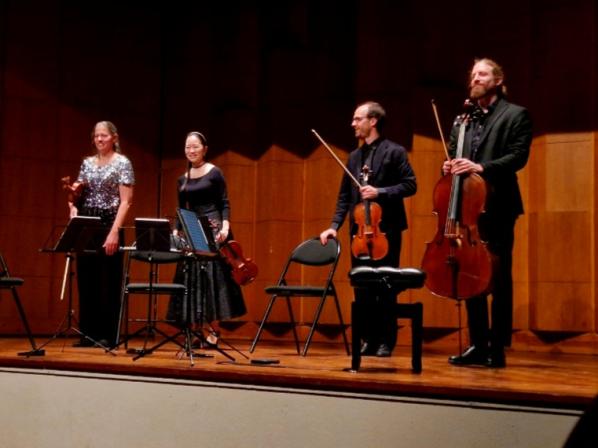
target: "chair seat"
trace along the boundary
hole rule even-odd
[[[360,266],[351,270],[349,274],[352,287],[377,291],[389,291],[398,294],[405,290],[419,288],[423,286],[426,276],[425,272],[415,268],[398,268],[387,266],[376,267]],[[396,303],[392,311],[396,318],[406,318],[411,319],[412,343],[412,370],[416,373],[420,373],[422,368],[423,312],[423,305],[419,302],[412,303]],[[363,329],[364,304],[357,300],[352,305],[352,343],[353,347],[351,371],[358,371],[361,363],[360,342]]]
[[[163,264],[174,263],[183,260],[186,256],[180,252],[163,252],[141,251],[133,251],[131,254],[131,258],[137,260],[147,262],[151,261],[154,264]]]
[[[185,285],[181,284],[173,283],[155,283],[151,285],[151,286],[154,293],[159,294],[166,294],[170,293],[174,294],[179,293],[185,293]],[[126,288],[129,293],[150,293],[150,283],[131,283],[127,284]]]
[[[24,280],[20,278],[14,277],[1,277],[0,280],[0,288],[9,288],[17,286],[21,286],[24,282]]]
[[[357,287],[377,287],[382,286],[400,289],[419,288],[423,286],[426,277],[425,272],[415,268],[397,268],[385,266],[375,268],[368,266],[359,266],[351,270],[349,274],[352,286]]]
[[[312,296],[321,297],[326,290],[325,288],[313,286],[305,285],[307,286],[300,286],[290,285],[286,286],[269,286],[265,288],[265,292],[269,294],[274,294],[286,296]],[[328,291],[332,294],[331,290]]]

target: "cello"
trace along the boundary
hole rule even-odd
[[[384,258],[388,252],[388,242],[384,233],[380,231],[379,226],[382,216],[382,210],[379,204],[365,199],[363,202],[356,205],[353,212],[355,222],[358,226],[358,231],[353,237],[351,244],[352,253],[355,258],[377,260]],[[328,151],[345,172],[358,189],[367,184],[369,178],[370,170],[366,165],[363,167],[361,175],[362,183],[360,183],[318,133],[313,128],[311,131]]]
[[[437,233],[432,241],[428,242],[422,262],[422,268],[426,273],[425,286],[435,295],[460,300],[469,298],[486,293],[490,287],[492,276],[492,258],[485,242],[481,240],[477,226],[479,216],[484,212],[487,190],[485,181],[477,173],[456,175],[448,174],[442,177],[435,186],[433,196],[434,213],[438,216]],[[472,104],[469,100],[465,102],[466,111],[459,117],[460,123],[456,158],[462,158],[465,130],[470,119]],[[443,136],[435,106],[432,102],[447,160],[451,161]]]

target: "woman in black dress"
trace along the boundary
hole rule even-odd
[[[215,344],[217,340],[218,322],[241,316],[247,312],[240,287],[232,279],[230,267],[220,257],[213,260],[193,262],[188,274],[190,276],[188,285],[193,285],[190,297],[190,303],[185,303],[184,297],[173,296],[169,305],[168,318],[180,325],[208,323],[213,331],[208,336],[208,342]],[[205,161],[205,156],[208,148],[206,138],[200,132],[191,132],[186,136],[185,153],[188,163],[188,170],[177,179],[178,203],[180,208],[192,210],[199,216],[206,216],[209,220],[215,241],[222,243],[232,238],[229,219],[230,209],[225,179],[221,170],[213,164]],[[181,263],[177,268],[176,281],[184,281],[184,267]],[[180,222],[174,232],[175,236],[181,232]],[[200,275],[201,262],[205,271],[204,275]],[[186,316],[189,309],[190,315]]]

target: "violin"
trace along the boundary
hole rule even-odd
[[[384,233],[380,232],[379,225],[382,215],[382,211],[380,205],[376,203],[372,203],[368,200],[364,200],[363,202],[356,205],[353,212],[354,219],[359,228],[357,233],[353,238],[351,246],[353,255],[357,258],[377,260],[384,258],[388,252],[388,242]],[[361,171],[361,184],[338,157],[326,142],[313,128],[311,131],[315,136],[324,146],[333,158],[344,171],[352,182],[359,188],[367,184],[370,172],[369,168],[366,164]]]
[[[67,193],[67,198],[68,202],[75,204],[79,201],[83,190],[85,186],[85,182],[75,182],[71,184],[70,180],[70,176],[68,176],[61,178],[62,187]]]
[[[355,258],[378,260],[384,258],[388,252],[388,242],[384,233],[380,231],[379,225],[382,217],[382,210],[379,204],[368,200],[364,200],[355,206],[353,213],[355,222],[358,227],[358,231],[353,237],[351,247],[352,253]],[[370,173],[369,167],[365,164],[361,174],[362,186],[367,185]]]
[[[249,284],[255,279],[258,273],[257,265],[249,258],[245,258],[243,255],[241,246],[236,240],[230,240],[223,243],[218,250],[220,254],[225,261],[232,269],[232,277],[236,283],[242,286]]]
[[[422,262],[422,268],[426,273],[426,286],[433,294],[458,300],[470,298],[488,292],[492,276],[492,258],[485,242],[481,240],[477,226],[479,217],[484,211],[487,192],[486,183],[478,174],[471,173],[460,175],[447,174],[438,181],[434,189],[433,198],[433,212],[438,216],[438,228],[434,239],[426,244],[426,249]],[[469,118],[470,104],[466,101],[466,112],[459,117],[460,126],[456,157],[463,158],[463,146],[465,131]],[[451,159],[444,144],[447,160]],[[438,125],[439,120],[434,107]],[[444,138],[440,129],[443,145]]]

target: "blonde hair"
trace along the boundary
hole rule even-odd
[[[116,127],[113,122],[107,121],[98,121],[94,126],[91,132],[91,140],[93,146],[95,135],[95,131],[98,125],[104,126],[109,130],[110,135],[114,136],[118,136],[118,132]],[[121,148],[118,140],[114,142],[114,150],[118,153],[122,153]]]

